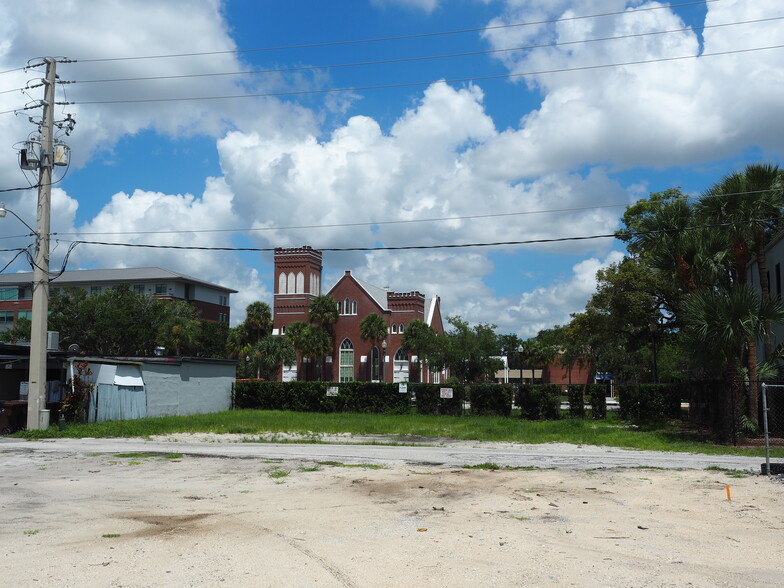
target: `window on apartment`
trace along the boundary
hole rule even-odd
[[[134,284],[133,287],[133,292],[136,294],[141,295],[145,294],[145,286],[142,284]]]
[[[90,289],[90,295],[99,295],[103,292],[101,286],[91,286]]]
[[[5,288],[0,288],[0,301],[11,301],[19,299],[19,287],[7,287]]]
[[[347,337],[341,344],[339,359],[339,382],[347,382],[354,381],[354,350],[353,345]]]
[[[431,372],[431,382],[434,384],[440,384],[440,372],[436,371],[432,371],[434,372]]]
[[[163,283],[164,284],[155,284],[155,289],[154,291],[156,295],[163,295],[167,294],[167,284]]]
[[[0,311],[0,332],[9,330],[13,327],[14,321],[14,311]]]
[[[26,320],[31,320],[32,318],[32,311],[30,310],[21,310],[17,311],[17,320],[21,318],[28,319]]]

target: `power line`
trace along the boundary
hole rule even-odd
[[[519,23],[424,33],[351,40],[323,42],[278,46],[249,49],[240,49],[205,52],[195,52],[175,54],[107,58],[79,59],[74,59],[73,62],[82,63],[173,58],[207,56],[214,55],[280,51],[297,49],[318,48],[333,46],[361,44],[435,37],[481,32],[519,27],[532,26],[612,16],[625,15],[664,9],[672,9],[697,5],[704,5],[722,0],[699,0],[691,2],[646,7],[627,10],[543,20]]]
[[[249,233],[275,231],[321,229],[395,225],[434,222],[446,222],[544,214],[578,212],[593,210],[628,207],[630,203],[611,204],[553,209],[472,215],[379,221],[367,221],[361,222],[261,227],[249,228],[157,230],[153,231],[112,231],[64,232],[52,233],[57,237],[73,235],[171,235],[194,234],[237,233]],[[751,195],[772,192],[777,189],[766,189],[709,196],[693,195],[695,196],[683,195],[686,200]]]
[[[483,247],[500,247],[590,240],[608,238],[617,238],[616,233],[606,233],[593,235],[492,242],[480,242],[455,244],[384,246],[324,247],[314,247],[320,251],[341,252],[389,251],[416,250],[457,249]],[[70,252],[78,244],[138,248],[177,250],[208,251],[250,252],[274,252],[275,247],[258,248],[248,247],[221,247],[165,245],[77,240],[71,242]],[[742,225],[758,222],[763,219],[750,220],[722,223],[717,223],[670,229],[662,229],[647,231],[631,231],[628,236],[649,235]]]
[[[418,56],[369,61],[261,69],[238,71],[155,76],[76,80],[60,82],[66,84],[85,84],[169,80],[211,77],[294,72],[355,67],[372,66],[463,57],[468,57],[566,46],[629,39],[707,29],[760,23],[784,19],[784,15],[752,20],[682,28],[597,38],[568,41],[476,51],[446,54]],[[29,88],[22,88],[17,90],[6,90],[0,94],[24,90]]]
[[[230,95],[195,97],[129,99],[117,100],[86,100],[67,102],[57,102],[58,105],[87,105],[180,102],[209,101],[248,98],[275,97],[303,95],[313,95],[346,92],[425,86],[436,84],[452,84],[524,77],[528,76],[565,73],[658,63],[678,61],[708,57],[713,57],[784,48],[784,44],[762,47],[731,50],[703,54],[650,59],[608,64],[604,64],[514,73],[423,81],[361,86],[307,90],[298,90]],[[16,112],[16,110],[0,112],[4,114]]]

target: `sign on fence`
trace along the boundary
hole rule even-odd
[[[405,394],[408,392],[407,383],[399,383],[399,393],[404,394]]]
[[[332,387],[328,387],[326,392],[326,396],[338,396],[339,392],[339,388],[336,386],[330,386]]]
[[[453,397],[453,388],[440,388],[440,398],[445,399],[452,399]]]

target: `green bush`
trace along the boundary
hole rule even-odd
[[[593,419],[597,420],[606,418],[607,413],[606,398],[609,393],[608,384],[588,384],[586,392],[588,397],[591,408],[591,415]]]
[[[585,390],[586,386],[583,384],[573,384],[568,387],[567,391],[569,406],[569,414],[574,418],[585,418],[586,414],[585,407]]]
[[[472,415],[484,416],[489,415],[504,416],[508,417],[511,415],[512,395],[512,387],[509,385],[491,384],[472,384],[468,389],[467,395],[471,405],[470,411]]]
[[[234,390],[234,406],[239,409],[250,408],[269,410],[290,410],[304,412],[354,412],[403,414],[409,411],[409,395],[398,393],[398,385],[366,382],[346,382],[342,383],[310,382],[237,381]],[[330,387],[338,387],[337,396],[328,396],[327,392]]]
[[[681,393],[681,386],[677,384],[644,384],[642,385],[624,385],[619,387],[620,416],[625,420],[640,424],[660,422],[669,418],[676,418],[680,417]]]
[[[556,384],[540,384],[536,385],[521,385],[518,401],[521,411],[520,418],[528,420],[556,420],[560,418],[560,404],[561,386]]]
[[[417,384],[412,385],[415,396],[415,405],[417,413],[421,414],[461,416],[463,411],[463,402],[465,395],[465,391],[463,386],[455,385],[445,386],[438,384]],[[451,387],[453,391],[453,398],[441,398],[441,388]]]

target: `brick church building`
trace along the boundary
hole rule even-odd
[[[445,374],[430,372],[425,366],[420,374],[416,356],[411,356],[401,348],[402,338],[408,323],[419,318],[439,333],[443,333],[439,296],[428,297],[418,291],[395,292],[363,282],[347,271],[326,294],[336,301],[340,319],[332,326],[333,342],[332,354],[326,358],[325,371],[321,377],[328,381],[372,381],[401,382],[416,381],[439,383]],[[274,275],[273,334],[285,334],[287,326],[297,321],[308,322],[308,306],[313,298],[321,294],[322,252],[307,246],[295,248],[277,248],[274,253]],[[376,343],[361,339],[360,322],[371,313],[379,314],[388,324],[387,336],[380,349]],[[300,358],[297,366],[285,366],[282,372],[283,380],[304,379],[307,359]]]

